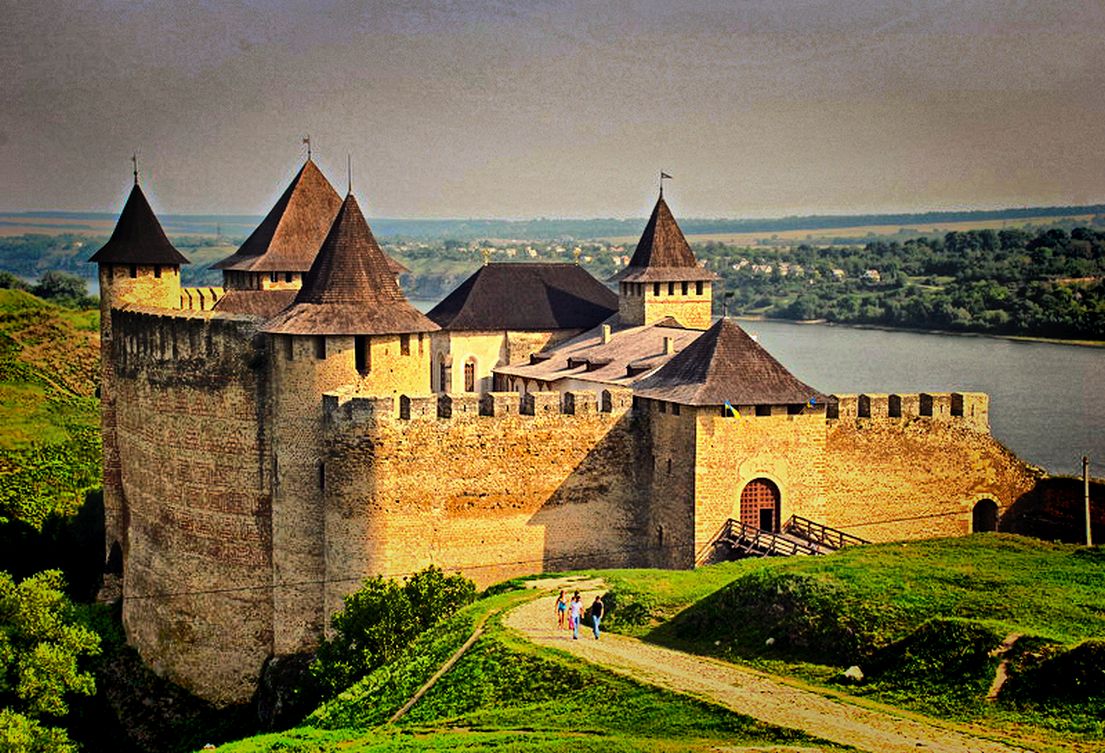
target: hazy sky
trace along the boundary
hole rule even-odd
[[[355,191],[370,216],[417,217],[641,216],[651,207],[660,168],[675,176],[667,194],[677,216],[746,216],[1105,202],[1105,2],[854,2],[469,2],[422,0],[401,3],[283,2],[64,2],[0,0],[0,209],[118,210],[128,188],[131,151],[138,150],[144,185],[161,213],[259,213],[266,210],[302,161],[302,135],[311,134],[318,163],[340,190],[344,189],[346,153],[353,155]]]

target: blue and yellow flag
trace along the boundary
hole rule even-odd
[[[740,418],[739,411],[733,406],[729,400],[725,400],[724,406],[726,414],[736,418]]]

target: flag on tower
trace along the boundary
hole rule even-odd
[[[672,176],[664,172],[661,172],[661,179],[672,179]]]

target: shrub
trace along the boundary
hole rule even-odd
[[[343,610],[334,615],[331,624],[335,636],[321,645],[311,669],[328,695],[332,696],[396,657],[423,632],[475,599],[475,583],[459,575],[446,575],[441,569],[431,566],[411,576],[404,582],[378,577],[366,580],[360,589],[346,597]]]

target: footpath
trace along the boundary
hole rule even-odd
[[[640,640],[603,632],[601,640],[594,640],[591,630],[580,630],[580,640],[572,640],[570,632],[556,629],[555,596],[548,596],[523,604],[505,615],[502,622],[538,645],[560,649],[635,680],[708,701],[773,725],[800,730],[832,742],[876,753],[898,753],[926,751],[937,753],[1016,753],[1026,750],[919,719],[896,715],[787,684],[764,673],[646,643]],[[602,584],[573,582],[563,587],[585,591],[584,604],[589,604]],[[541,587],[553,585],[542,582]]]

